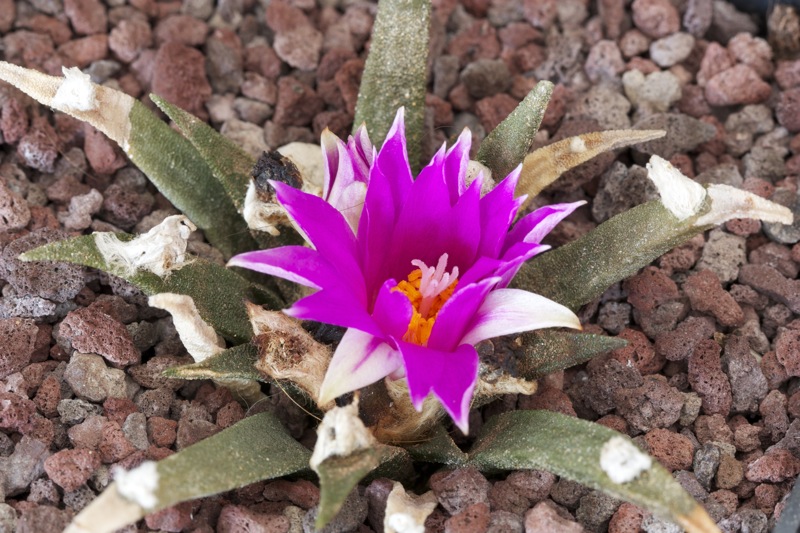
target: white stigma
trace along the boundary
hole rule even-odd
[[[412,260],[412,265],[418,267],[422,273],[419,290],[422,298],[419,310],[420,314],[426,318],[431,305],[436,297],[447,289],[458,276],[459,272],[458,267],[454,267],[451,273],[446,272],[448,256],[445,252],[440,257],[436,267],[428,267],[422,260]]]

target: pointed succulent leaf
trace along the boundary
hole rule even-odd
[[[546,187],[552,183],[565,172],[605,152],[663,137],[667,132],[660,130],[611,130],[588,133],[565,139],[543,147],[534,151],[525,157],[517,189],[517,194],[528,194],[528,202],[537,195]]]
[[[398,108],[405,107],[405,123],[409,160],[413,170],[418,168],[421,160],[421,147],[424,119],[430,16],[431,3],[426,0],[379,0],[378,11],[373,30],[370,50],[362,77],[356,108],[353,133],[362,124],[366,124],[372,140],[383,140],[389,131]]]
[[[77,69],[64,69],[65,78],[51,76],[0,61],[0,80],[10,83],[38,101],[91,124],[118,144],[128,156],[148,177],[165,197],[202,229],[209,241],[228,257],[236,253],[253,249],[255,244],[243,220],[219,183],[191,144],[138,101],[123,92],[94,84]]]
[[[176,125],[196,150],[225,190],[230,200],[239,211],[243,210],[245,197],[251,179],[250,174],[256,162],[251,156],[240,147],[205,123],[193,115],[155,95],[150,95],[151,99]]]
[[[704,533],[719,532],[714,523],[705,511],[680,485],[667,470],[638,449],[628,438],[604,426],[550,411],[514,411],[494,417],[485,426],[470,453],[470,463],[483,470],[543,469],[637,505],[660,516],[674,521],[691,533]]]
[[[408,447],[408,451],[413,459],[417,461],[429,462],[455,466],[460,466],[465,464],[468,458],[467,454],[460,450],[443,426],[436,427],[428,437],[428,438],[421,442]]]
[[[680,222],[658,199],[635,207],[608,220],[581,238],[542,255],[522,267],[511,285],[540,294],[575,310],[599,296],[611,285],[630,276],[668,251],[710,226],[697,227],[692,223],[695,217]]]
[[[699,233],[733,218],[751,218],[790,225],[794,219],[791,210],[746,191],[725,185],[714,184],[706,188],[682,174],[667,161],[654,155],[647,165],[648,175],[659,191],[661,198],[635,207],[608,220],[581,238],[546,254],[522,267],[514,281],[515,285],[554,300],[574,310],[599,296],[612,284],[628,277],[671,249]]]
[[[250,344],[242,344],[226,350],[197,363],[172,367],[164,371],[163,375],[167,377],[186,379],[240,379],[268,381],[263,375],[256,370],[254,366],[258,358],[258,351],[256,347]]]
[[[24,253],[19,258],[26,261],[65,261],[95,268],[120,276],[138,287],[148,296],[161,293],[175,293],[191,296],[201,317],[221,335],[234,342],[246,342],[253,336],[244,302],[245,299],[261,302],[275,308],[283,306],[281,300],[273,293],[262,287],[252,284],[231,270],[199,258],[195,258],[181,268],[173,271],[164,278],[144,270],[138,270],[131,273],[120,270],[107,262],[97,245],[97,236],[102,234],[96,234],[77,237],[63,241],[50,243]],[[134,240],[133,235],[115,234],[121,242]]]
[[[476,159],[490,169],[494,178],[498,182],[520,164],[528,153],[534,138],[540,126],[554,87],[552,82],[544,80],[538,83],[508,117],[502,122],[482,141]]]
[[[378,444],[375,447],[379,454],[379,466],[368,474],[363,480],[362,484],[366,484],[377,478],[388,478],[394,480],[411,480],[416,477],[416,473],[413,461],[408,451],[404,448],[397,446]]]
[[[327,458],[315,468],[320,479],[320,501],[315,526],[317,530],[323,529],[337,514],[351,492],[364,477],[380,465],[380,454],[376,448],[366,448],[359,450],[348,456],[335,456]]]
[[[230,428],[180,451],[158,463],[146,462],[136,469],[117,476],[117,480],[108,487],[101,496],[78,514],[66,531],[74,533],[109,533],[137,521],[152,512],[186,501],[235,489],[257,481],[276,478],[306,470],[310,454],[307,449],[292,438],[273,414],[265,412],[244,419]]]
[[[558,370],[562,370],[589,360],[598,354],[621,348],[627,345],[627,341],[621,338],[590,334],[576,333],[554,330],[537,330],[522,335],[522,346],[516,354],[516,370],[518,375],[526,379],[536,379]]]

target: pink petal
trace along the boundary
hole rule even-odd
[[[421,410],[424,400],[431,390],[462,432],[467,433],[469,408],[477,379],[479,360],[478,355],[473,346],[462,345],[452,352],[439,351],[413,344],[401,342],[400,349],[406,371],[411,401],[417,411]]]
[[[390,374],[402,366],[402,359],[398,351],[385,342],[371,335],[355,329],[347,329],[334,354],[328,368],[319,393],[319,403],[324,405],[339,396],[356,390],[374,383]]]
[[[557,327],[582,328],[579,319],[573,312],[564,306],[537,294],[517,289],[497,289],[489,294],[473,318],[469,329],[460,342],[474,345],[483,340],[500,336],[543,328]]]
[[[466,189],[466,183],[465,183],[472,138],[472,134],[468,128],[464,128],[458,138],[456,142],[447,152],[445,160],[444,175],[448,186],[450,201],[451,205],[455,204],[458,198],[463,194]]]
[[[408,329],[413,314],[411,302],[406,295],[401,292],[394,290],[397,284],[395,280],[387,280],[381,288],[375,303],[374,309],[372,313],[373,318],[385,335],[389,337],[400,339],[404,336]]]
[[[519,166],[480,200],[481,236],[479,251],[479,256],[499,257],[509,229],[515,218],[518,210],[525,198],[525,195],[515,199],[514,193],[521,171],[521,166]]]
[[[526,216],[516,223],[512,230],[508,234],[505,241],[504,251],[508,249],[515,244],[520,242],[533,243],[540,243],[545,236],[561,221],[586,202],[581,201],[567,204],[555,204],[542,207]]]
[[[493,277],[471,285],[464,286],[456,291],[444,305],[437,316],[428,343],[428,347],[438,350],[451,351],[463,342],[459,342],[471,323],[475,314],[492,288],[501,278]]]
[[[276,191],[277,198],[292,219],[300,228],[310,242],[325,260],[338,271],[340,280],[351,288],[354,297],[363,303],[367,301],[361,267],[357,258],[356,238],[344,217],[336,209],[320,198],[276,181],[269,181]]]
[[[319,289],[337,279],[338,275],[335,269],[315,250],[300,246],[286,246],[282,247],[239,254],[230,259],[226,266],[234,266],[248,269],[282,278],[306,286]]]
[[[299,300],[289,308],[284,310],[287,315],[303,320],[311,320],[349,328],[354,328],[380,337],[384,336],[382,331],[365,308],[364,304],[354,298],[347,287],[335,286],[320,291],[305,297]]]

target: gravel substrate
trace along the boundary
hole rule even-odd
[[[278,414],[296,438],[313,445],[313,421],[276,389],[263,404],[242,407],[227,390],[206,382],[186,382],[160,377],[163,369],[190,361],[167,314],[148,307],[142,292],[118,279],[74,265],[21,263],[16,256],[40,244],[91,231],[146,231],[175,210],[101,133],[64,115],[49,111],[0,83],[0,503],[0,532],[56,532],[110,483],[113,467],[132,468],[146,459],[160,459],[265,408]],[[424,154],[467,126],[478,144],[542,78],[557,84],[536,145],[600,129],[667,129],[668,137],[616,154],[605,154],[568,173],[542,196],[540,203],[586,200],[590,203],[553,232],[553,244],[563,243],[656,194],[642,166],[651,153],[663,156],[699,182],[732,184],[800,211],[796,202],[800,172],[800,58],[800,29],[795,12],[783,10],[768,43],[763,20],[743,14],[722,0],[470,0],[434,1]],[[800,270],[800,220],[792,227],[736,219],[686,243],[606,293],[580,313],[587,331],[623,337],[630,345],[579,367],[548,377],[534,397],[508,396],[471,415],[470,426],[477,432],[487,416],[511,409],[549,409],[590,419],[630,435],[665,466],[726,531],[767,532],[800,471]],[[316,142],[325,126],[342,136],[349,133],[376,6],[359,0],[221,1],[87,0],[0,0],[0,59],[59,75],[63,66],[78,66],[100,82],[143,99],[152,91],[208,121],[255,155],[293,141]],[[668,531],[668,526],[634,507],[541,471],[520,471],[489,479],[474,469],[434,473],[428,484],[440,500],[426,530],[451,532]],[[276,480],[161,511],[124,531],[263,532],[311,531],[320,490],[307,480]],[[383,531],[382,517],[390,482],[379,479],[351,496],[342,515],[325,531]],[[223,257],[196,233],[189,250],[220,263]],[[724,350],[716,341],[727,334]]]

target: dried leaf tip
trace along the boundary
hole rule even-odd
[[[358,395],[356,395],[352,403],[344,407],[335,407],[326,413],[318,429],[318,439],[310,460],[310,467],[316,471],[321,463],[331,457],[346,457],[361,450],[373,448],[377,443],[371,432],[364,425],[358,415]]]
[[[699,215],[707,199],[711,201],[710,210],[698,217],[694,224],[696,226],[714,226],[735,218],[750,218],[790,225],[793,221],[793,214],[790,209],[743,190],[726,185],[714,184],[706,188],[684,175],[666,160],[654,155],[647,164],[648,176],[655,184],[665,207],[680,220]]]

